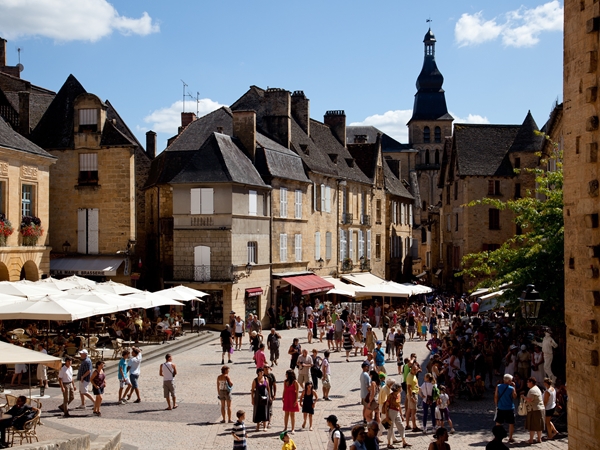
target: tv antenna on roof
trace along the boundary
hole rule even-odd
[[[18,47],[17,49],[18,55],[18,63],[16,66],[19,71],[20,72],[22,72],[24,70],[24,66],[22,65],[20,61],[20,57],[22,49],[23,48]]]
[[[188,86],[183,80],[179,80],[182,82],[183,86],[183,111],[181,112],[186,112],[185,109],[185,103],[186,91],[186,87]]]
[[[196,101],[196,115],[198,118],[199,114],[199,104],[200,98],[199,92],[196,92],[196,95],[194,96],[188,92],[187,94],[184,94],[188,97]]]

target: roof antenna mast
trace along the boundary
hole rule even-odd
[[[183,111],[181,112],[186,112],[185,109],[185,103],[186,91],[186,87],[188,87],[188,86],[183,80],[179,80],[182,82],[183,86]]]

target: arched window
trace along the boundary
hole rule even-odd
[[[426,149],[425,154],[425,164],[428,165],[430,164],[430,154],[429,149]]]
[[[426,126],[423,131],[423,140],[425,143],[429,143],[430,141],[430,128]]]
[[[441,130],[439,126],[436,126],[434,132],[434,138],[436,143],[440,143],[441,141]]]
[[[436,149],[435,154],[435,164],[439,164],[440,163],[439,158],[439,149]]]
[[[426,201],[422,201],[422,208],[423,210],[427,210],[427,203]]]

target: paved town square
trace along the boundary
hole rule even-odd
[[[167,411],[158,367],[173,345],[163,345],[142,362],[140,382],[142,403],[117,405],[118,385],[116,372],[109,368],[107,386],[102,409],[102,417],[94,416],[89,402],[86,410],[73,410],[71,418],[64,418],[57,408],[62,398],[58,388],[51,388],[46,392],[52,397],[44,402],[43,426],[37,428],[40,440],[63,437],[67,434],[98,434],[120,429],[124,449],[156,449],[173,448],[206,449],[229,449],[233,447],[230,424],[220,424],[220,411],[216,388],[216,379],[220,372],[220,347],[217,333],[213,333],[214,339],[203,341],[195,335],[186,335],[186,339],[205,343],[173,355],[173,361],[177,366],[176,389],[179,406],[176,410]],[[241,408],[247,412],[248,449],[281,449],[279,434],[283,429],[283,412],[281,408],[282,381],[290,360],[286,351],[294,337],[299,337],[303,348],[319,350],[320,355],[327,347],[326,341],[307,344],[306,329],[282,330],[281,359],[273,371],[279,381],[271,428],[264,431],[254,432],[250,394],[251,383],[255,376],[255,367],[246,339],[243,350],[233,354],[230,375],[234,384],[232,408],[234,415]],[[318,401],[315,410],[313,432],[302,428],[301,412],[296,415],[296,431],[293,439],[299,449],[326,449],[328,427],[324,419],[332,413],[337,416],[346,437],[350,439],[350,429],[361,420],[361,407],[359,403],[359,380],[361,356],[352,356],[349,363],[345,362],[344,352],[331,354],[332,389],[330,395],[332,402]],[[452,448],[484,447],[491,439],[494,413],[493,394],[489,390],[482,401],[469,401],[462,399],[449,407],[456,431],[448,441]],[[432,440],[431,434],[407,432],[407,441],[416,450],[427,449]],[[562,433],[554,440],[534,445],[539,449],[566,449],[568,445],[564,428],[558,427]],[[429,355],[424,342],[408,341],[403,354],[417,353],[420,362],[424,362]],[[526,446],[528,435],[523,426],[523,418],[518,417],[513,448]],[[387,362],[386,367],[389,375],[401,382],[401,376],[395,376],[395,362]],[[387,432],[383,433],[381,448],[385,448]],[[72,407],[79,406],[79,395],[77,395]],[[419,409],[418,418],[421,427],[422,414]],[[319,398],[323,394],[319,386]]]

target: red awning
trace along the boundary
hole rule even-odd
[[[320,292],[327,291],[334,288],[334,285],[325,280],[317,275],[312,274],[310,275],[305,275],[301,276],[291,277],[282,278],[282,280],[290,284],[301,291],[301,294],[305,295],[306,294],[316,293]]]
[[[263,291],[264,290],[260,287],[256,287],[258,288],[250,288],[246,289],[246,295],[249,297],[259,296],[262,295]]]

